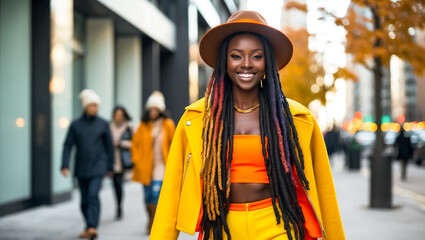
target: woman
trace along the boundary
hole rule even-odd
[[[142,121],[133,137],[131,149],[132,153],[132,159],[135,165],[132,180],[142,183],[144,188],[144,198],[149,217],[149,221],[147,227],[147,232],[150,233],[164,176],[165,164],[175,129],[175,125],[172,119],[168,118],[165,112],[165,103],[164,98],[161,92],[154,91],[147,101],[146,106],[146,111],[142,117]]]
[[[200,231],[199,239],[324,239],[341,240],[345,239],[336,199],[329,163],[321,132],[315,120],[307,108],[286,98],[280,85],[278,70],[287,65],[291,58],[293,49],[290,40],[281,32],[269,26],[261,15],[252,11],[240,11],[231,16],[227,23],[214,27],[205,34],[200,43],[200,54],[203,60],[214,69],[205,97],[187,108],[178,125],[169,154],[162,193],[150,239],[177,239],[180,230],[190,234]]]
[[[131,118],[125,108],[121,106],[115,106],[113,113],[113,119],[110,125],[111,133],[113,141],[114,149],[114,169],[112,178],[114,183],[115,195],[117,203],[116,215],[116,219],[119,220],[122,218],[122,207],[123,183],[123,176],[125,168],[122,161],[121,154],[122,150],[129,150],[131,146],[131,140],[133,133],[131,122]]]

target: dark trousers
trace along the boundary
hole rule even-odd
[[[401,166],[401,180],[406,180],[407,176],[406,177],[407,173],[407,167],[409,159],[407,158],[402,159],[400,160]]]
[[[78,178],[80,192],[81,194],[81,203],[80,207],[86,223],[86,229],[91,228],[97,228],[99,221],[100,210],[99,191],[101,187],[103,177],[96,177],[94,178]]]
[[[123,173],[115,173],[113,176],[113,181],[115,192],[115,193],[117,204],[118,209],[122,208],[121,207],[123,191]]]

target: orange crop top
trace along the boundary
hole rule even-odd
[[[261,136],[257,135],[234,135],[233,152],[233,158],[231,164],[231,183],[264,183],[268,184],[269,181],[262,151]]]

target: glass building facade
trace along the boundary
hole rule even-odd
[[[212,70],[203,63],[197,52],[197,45],[201,37],[209,28],[226,20],[238,7],[241,1],[225,0],[204,1],[198,0],[169,1],[130,0],[126,1],[106,0],[0,0],[0,216],[43,204],[53,204],[70,199],[74,184],[72,178],[63,178],[60,173],[62,147],[69,124],[83,113],[78,94],[86,87],[95,90],[103,100],[98,114],[109,121],[115,104],[125,106],[134,120],[133,125],[137,126],[143,111],[144,102],[153,90],[161,90],[165,95],[167,107],[176,122],[180,118],[185,106],[203,96]]]

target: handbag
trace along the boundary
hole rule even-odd
[[[128,149],[120,147],[120,153],[122,165],[122,168],[125,170],[133,169],[134,165],[131,158],[131,153],[130,149]],[[127,127],[125,131],[122,135],[120,139],[121,140],[131,140],[132,138],[132,132],[130,128],[131,127]]]

